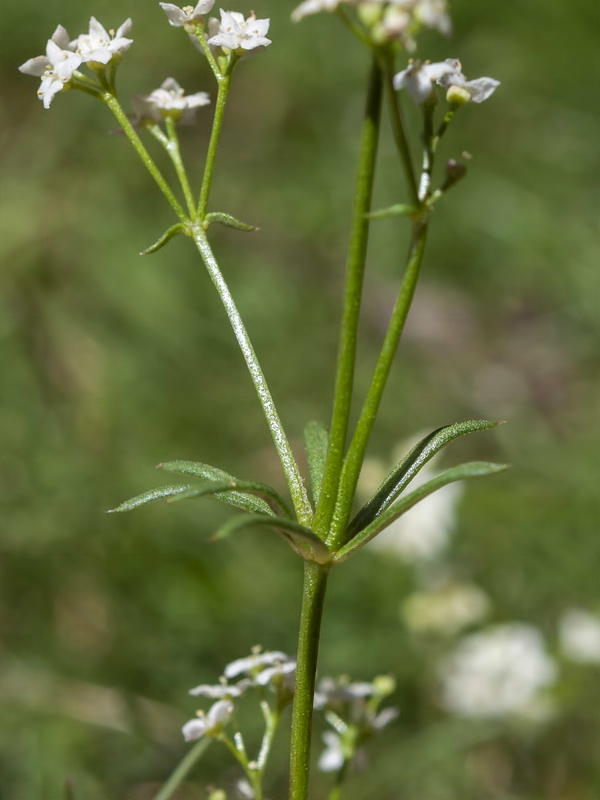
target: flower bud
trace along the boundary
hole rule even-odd
[[[377,24],[383,16],[383,6],[378,2],[363,2],[358,7],[357,13],[359,18],[364,25],[369,28]]]
[[[456,85],[452,85],[447,89],[446,99],[451,105],[458,106],[463,106],[471,101],[471,93],[466,88]]]

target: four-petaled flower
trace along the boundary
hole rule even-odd
[[[261,652],[257,650],[250,655],[250,656],[235,660],[226,666],[224,672],[224,676],[228,679],[244,674],[255,676],[265,668],[291,661],[285,653],[278,651],[269,651]]]
[[[74,72],[80,65],[82,61],[81,55],[73,52],[70,46],[68,33],[63,26],[59,25],[48,42],[46,48],[46,55],[31,58],[19,67],[20,72],[43,78],[37,94],[43,102],[45,109],[49,107],[55,95],[69,84]]]
[[[394,76],[394,88],[398,90],[405,88],[416,104],[423,104],[431,97],[434,91],[434,83],[438,81],[444,76],[455,72],[455,68],[448,61],[432,63],[416,60],[410,62],[407,68]]]
[[[490,77],[484,77],[468,81],[461,70],[461,62],[457,59],[446,59],[445,63],[451,67],[451,71],[443,73],[438,80],[439,84],[448,90],[447,97],[448,101],[463,104],[470,101],[480,103],[489,98],[500,84],[500,82]]]
[[[132,19],[128,19],[115,31],[107,31],[95,18],[91,16],[88,34],[82,34],[71,44],[82,57],[82,61],[91,64],[107,65],[113,58],[118,57],[129,48],[133,40],[127,37],[132,27]]]
[[[270,19],[257,19],[253,12],[246,20],[240,12],[228,12],[220,9],[221,21],[215,24],[211,19],[211,32],[215,32],[208,40],[208,44],[217,47],[232,51],[248,51],[271,44],[271,40],[266,37],[270,23]]]
[[[234,706],[232,702],[228,700],[220,700],[209,709],[208,713],[198,712],[198,718],[190,720],[183,726],[182,731],[185,741],[193,741],[199,739],[206,735],[209,736],[215,736],[219,734],[227,723],[232,715],[234,710]]]
[[[197,24],[203,24],[203,15],[211,11],[214,4],[215,0],[199,0],[196,6],[185,6],[181,8],[171,3],[160,2],[159,4],[165,13],[171,25],[177,27],[194,26]]]
[[[186,96],[183,89],[174,78],[167,78],[160,86],[148,95],[137,95],[131,100],[137,121],[152,120],[159,122],[168,117],[178,121],[189,122],[193,116],[197,108],[211,103],[209,96],[205,91]]]

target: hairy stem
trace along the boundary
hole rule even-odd
[[[196,226],[194,240],[225,309],[248,369],[271,433],[290,491],[298,519],[303,525],[310,525],[312,512],[308,496],[300,472],[284,430],[261,367],[241,317],[214,256],[205,232],[200,226]]]
[[[224,116],[230,84],[231,77],[231,73],[217,78],[218,87],[218,91],[212,129],[206,159],[204,172],[198,205],[198,216],[202,221],[206,216],[214,169]]]
[[[315,683],[321,624],[328,576],[328,567],[307,561],[305,564],[303,594],[297,657],[297,675],[292,720],[289,800],[307,800],[309,783],[312,723]]]
[[[181,222],[189,221],[187,215],[142,142],[131,122],[123,110],[117,98],[109,92],[101,94],[102,99],[114,115],[142,161]]]
[[[191,219],[194,220],[196,215],[196,209],[193,195],[185,167],[181,155],[176,123],[171,117],[167,117],[166,122],[168,137],[166,148],[168,154],[173,164],[181,186],[189,213]]]
[[[347,261],[344,300],[330,436],[323,483],[315,519],[315,529],[321,536],[327,531],[334,511],[339,479],[345,451],[353,389],[358,329],[370,222],[366,215],[370,212],[380,128],[382,97],[382,75],[378,60],[374,58],[371,68],[361,140],[350,237]]]
[[[196,763],[211,743],[211,739],[206,737],[199,740],[189,751],[176,768],[167,781],[156,795],[153,800],[169,800],[181,784]]]

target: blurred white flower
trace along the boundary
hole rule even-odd
[[[501,83],[493,78],[485,77],[468,81],[462,72],[461,62],[457,59],[446,59],[445,63],[451,68],[436,79],[439,84],[448,90],[447,95],[447,101],[463,103],[471,101],[479,104],[489,98]]]
[[[181,8],[171,3],[160,2],[159,4],[167,16],[170,25],[177,27],[183,27],[187,25],[194,25],[203,22],[203,15],[211,11],[214,4],[215,0],[199,0],[196,6],[185,6]]]
[[[320,681],[316,690],[314,700],[315,708],[321,709],[329,705],[335,705],[341,703],[352,703],[372,697],[376,694],[376,688],[373,683],[365,682],[357,682],[351,683],[346,677],[341,677],[336,679],[329,677],[324,677]]]
[[[252,684],[252,681],[245,680],[231,686],[225,682],[215,685],[201,685],[189,690],[189,694],[195,696],[202,696],[214,699],[231,699],[240,697]]]
[[[275,688],[284,688],[293,692],[295,684],[296,661],[292,660],[286,660],[288,661],[278,662],[274,665],[263,669],[256,677],[256,683],[260,686],[266,686],[270,684]]]
[[[132,98],[132,105],[137,120],[151,119],[161,123],[166,117],[170,117],[176,121],[189,122],[192,118],[196,109],[210,103],[209,95],[205,92],[199,92],[192,95],[185,95],[184,90],[174,78],[167,78],[158,89],[153,91],[148,95],[137,95]]]
[[[132,27],[132,19],[127,19],[116,31],[107,31],[98,21],[95,17],[91,17],[88,34],[83,34],[70,44],[80,54],[84,63],[107,65],[113,58],[118,57],[129,48],[133,40],[127,37]]]
[[[267,651],[261,652],[259,648],[255,648],[251,655],[234,661],[226,666],[224,672],[224,676],[228,679],[244,674],[254,677],[265,668],[291,661],[289,657],[284,653],[280,651]]]
[[[423,104],[431,97],[435,89],[434,84],[444,76],[456,72],[455,68],[448,61],[432,63],[416,60],[410,62],[407,68],[396,74],[394,78],[394,87],[397,91],[405,88],[415,103]]]
[[[59,25],[54,32],[51,38],[47,43],[45,55],[33,57],[21,65],[18,70],[23,73],[43,78],[37,93],[42,100],[45,108],[49,107],[55,95],[67,87],[72,77],[74,71],[78,69],[82,61],[81,55],[72,51],[67,31],[63,26]]]
[[[433,633],[448,636],[454,636],[463,629],[481,620],[487,615],[490,605],[487,595],[475,585],[448,582],[429,591],[414,592],[402,604],[402,615],[407,625],[417,633]]]
[[[322,738],[325,744],[325,748],[319,758],[318,763],[318,768],[324,772],[338,772],[344,764],[345,758],[342,740],[339,734],[333,731],[323,731]]]
[[[563,613],[559,621],[559,634],[560,644],[565,656],[576,663],[587,664],[600,664],[600,617],[581,609],[570,609]]]
[[[306,0],[302,3],[292,12],[291,19],[295,22],[300,20],[306,16],[318,13],[322,11],[334,11],[343,0]]]
[[[271,44],[271,40],[266,37],[270,23],[270,19],[257,19],[253,12],[246,20],[240,12],[228,12],[221,9],[220,13],[221,19],[218,23],[218,28],[212,23],[210,32],[216,31],[208,40],[208,44],[215,47],[220,47],[233,51],[248,51]]]
[[[189,721],[183,726],[182,731],[185,741],[193,741],[201,738],[206,735],[211,736],[217,735],[227,723],[234,711],[234,704],[228,700],[220,700],[210,708],[209,713],[198,712],[198,718]]]
[[[442,685],[442,704],[449,712],[468,717],[495,717],[512,714],[528,716],[530,711],[534,715],[538,713],[543,690],[553,683],[557,672],[556,665],[547,653],[542,637],[537,629],[524,623],[509,623],[466,637],[453,652],[440,663],[439,672]]]
[[[452,33],[452,28],[451,19],[448,12],[446,0],[417,0],[414,9],[415,18],[426,27],[432,28],[437,30],[442,34],[448,36]]]

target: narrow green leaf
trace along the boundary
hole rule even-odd
[[[171,497],[193,488],[191,484],[186,485],[174,485],[159,487],[143,493],[125,501],[116,507],[106,513],[114,513],[128,511],[157,499]]]
[[[220,484],[228,485],[215,491],[215,499],[242,508],[260,513],[273,513],[277,515],[283,515],[292,519],[293,515],[285,501],[275,489],[263,483],[251,481],[242,481],[227,473],[213,466],[197,462],[185,461],[174,461],[162,463],[156,466],[167,471],[192,476]],[[196,494],[190,493],[180,499],[210,494],[210,491],[203,491],[204,487],[200,487],[201,493]],[[248,495],[255,495],[255,499],[251,499]],[[250,509],[249,504],[255,506]]]
[[[314,505],[318,503],[323,480],[328,444],[328,434],[324,425],[320,422],[312,421],[307,424],[304,430],[304,439],[308,462]]]
[[[155,243],[140,253],[142,256],[154,253],[166,245],[174,237],[179,234],[190,235],[190,233],[186,225],[182,223],[178,223],[169,228]]]
[[[234,532],[250,526],[268,527],[281,536],[296,553],[306,560],[314,561],[321,564],[328,563],[331,559],[331,553],[323,541],[311,530],[297,523],[287,519],[262,515],[254,515],[248,516],[244,515],[233,518],[219,528],[212,538],[214,540],[224,539]]]
[[[451,424],[437,429],[421,440],[389,474],[370,500],[359,510],[348,526],[348,537],[351,537],[367,526],[396,499],[425,464],[445,446],[454,440],[464,435],[496,427],[503,423],[484,420],[469,420],[464,422]]]
[[[389,207],[371,212],[365,215],[366,218],[371,219],[377,219],[388,218],[396,216],[411,216],[415,213],[415,209],[409,205],[403,204],[397,204]]]
[[[233,482],[222,483],[209,483],[203,486],[194,486],[168,499],[167,503],[173,503],[181,501],[205,497],[219,501],[251,513],[266,514],[274,517],[274,513],[268,504],[261,499],[252,495],[247,495],[240,492],[231,492]]]
[[[229,214],[221,212],[212,212],[206,215],[205,220],[207,224],[206,227],[214,222],[218,223],[231,228],[246,232],[252,232],[258,230],[257,228],[236,218]]]
[[[485,462],[469,462],[447,470],[400,499],[374,519],[370,524],[356,535],[337,552],[334,558],[335,562],[345,560],[356,550],[363,546],[421,500],[441,488],[451,483],[471,477],[480,477],[501,472],[508,468],[508,465]]]

